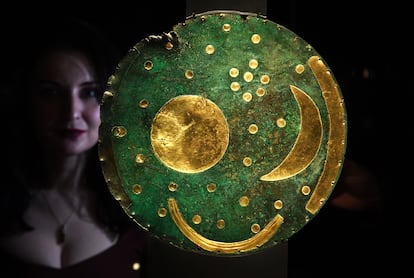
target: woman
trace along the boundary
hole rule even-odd
[[[17,66],[19,80],[11,98],[18,115],[10,122],[9,131],[12,147],[7,159],[8,165],[3,174],[3,186],[1,194],[0,207],[2,217],[0,242],[2,269],[19,277],[69,277],[92,274],[102,277],[143,277],[147,233],[130,219],[111,195],[103,178],[97,154],[97,145],[99,134],[101,98],[108,78],[118,59],[115,54],[112,58],[108,43],[98,31],[82,21],[47,17],[46,22],[29,23],[35,28],[24,36]]]

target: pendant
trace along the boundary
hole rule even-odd
[[[62,225],[60,225],[56,231],[56,236],[57,244],[61,245],[62,244],[64,243],[66,236],[66,225],[64,224]]]

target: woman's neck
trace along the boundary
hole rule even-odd
[[[86,154],[79,155],[75,155],[62,157],[58,157],[54,156],[47,159],[44,165],[45,169],[42,171],[45,175],[41,177],[40,186],[46,189],[51,189],[61,191],[71,191],[79,189],[82,180],[83,170],[85,166],[86,160]]]

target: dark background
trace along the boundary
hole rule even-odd
[[[369,168],[380,180],[379,188],[384,204],[384,210],[379,217],[368,214],[342,211],[326,207],[305,227],[289,240],[289,277],[359,277],[381,275],[388,270],[395,274],[402,271],[398,249],[406,246],[403,241],[409,223],[403,214],[409,208],[404,200],[412,184],[408,167],[413,154],[409,144],[413,138],[411,127],[412,76],[410,71],[411,61],[408,8],[397,1],[380,2],[376,1],[278,1],[268,0],[266,8],[266,16],[296,33],[316,49],[328,64],[336,78],[344,96],[348,119],[348,133],[347,156]],[[46,16],[50,13],[72,14],[97,24],[104,29],[109,38],[124,52],[146,36],[170,31],[174,25],[184,21],[187,14],[185,0],[165,1],[124,1],[107,4],[80,5],[67,1],[44,5],[37,3],[33,10],[20,7],[10,7],[4,11],[0,23],[2,27],[1,38],[1,86],[6,90],[11,68],[18,67],[15,57],[36,41],[25,41],[25,27],[38,16]],[[280,256],[279,250],[267,250],[260,254],[248,257],[227,259],[201,256],[173,248],[162,242],[153,241],[152,267],[156,275],[171,275],[185,277],[286,277],[282,266],[286,263]],[[7,131],[3,131],[2,136],[7,136]]]

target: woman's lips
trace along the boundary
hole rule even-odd
[[[78,129],[63,129],[65,130],[61,130],[60,133],[61,136],[70,139],[76,139],[78,138],[87,132],[86,130]]]

